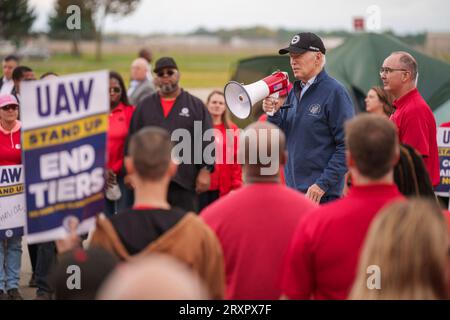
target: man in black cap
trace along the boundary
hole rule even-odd
[[[127,156],[128,142],[131,136],[142,128],[148,126],[155,126],[164,128],[174,137],[175,141],[189,145],[189,150],[183,149],[180,155],[183,161],[179,164],[177,173],[169,185],[168,200],[171,205],[189,211],[198,211],[198,200],[197,195],[208,190],[210,182],[210,173],[214,168],[213,164],[205,162],[203,156],[205,149],[212,141],[202,141],[205,131],[212,128],[212,120],[208,111],[201,100],[185,91],[179,86],[180,74],[178,67],[174,59],[170,57],[163,57],[156,61],[154,71],[155,75],[154,82],[157,88],[157,92],[147,97],[139,103],[131,121],[128,137],[125,150]],[[179,133],[188,133],[190,138],[188,142],[184,141],[183,137],[177,137],[178,134],[172,135],[175,130]],[[201,140],[193,142],[195,138]]]
[[[309,198],[317,203],[325,203],[336,199],[341,196],[344,184],[344,177],[347,170],[345,162],[344,122],[354,116],[354,108],[350,97],[342,85],[327,74],[324,68],[326,49],[321,39],[313,33],[299,33],[292,38],[288,47],[279,50],[279,54],[289,54],[291,66],[296,80],[293,87],[287,98],[286,103],[292,108],[280,109],[282,101],[267,97],[263,102],[263,111],[268,112],[275,111],[274,115],[267,117],[269,121],[279,126],[285,133],[287,140],[288,161],[285,167],[285,176],[287,185],[304,193]]]

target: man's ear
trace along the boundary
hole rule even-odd
[[[403,72],[402,78],[402,82],[409,82],[411,81],[411,73],[407,72]],[[410,76],[408,76],[409,74]]]
[[[348,168],[356,166],[355,165],[355,163],[353,158],[352,157],[350,152],[348,151],[350,150],[346,150],[345,152],[346,158],[346,163]]]
[[[322,54],[319,52],[317,52],[316,55],[316,59],[317,65],[320,65],[322,60]]]
[[[170,160],[167,171],[169,176],[171,177],[171,178],[175,176],[178,168],[178,164],[172,160]]]
[[[401,147],[397,146],[395,152],[393,162],[393,166],[396,166],[398,163],[400,159],[400,148]]]
[[[127,174],[134,174],[136,170],[132,159],[130,156],[126,156],[124,160],[125,164],[125,167]]]

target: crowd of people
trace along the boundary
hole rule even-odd
[[[358,114],[346,89],[326,72],[326,49],[320,37],[312,33],[298,33],[279,54],[289,54],[295,81],[288,94],[263,100],[264,119],[240,129],[230,120],[223,91],[213,90],[204,102],[180,87],[181,71],[173,57],[161,57],[152,65],[152,51],[143,48],[131,65],[128,90],[122,75],[112,70],[109,74],[109,125],[107,140],[104,212],[97,214],[95,227],[86,238],[76,234],[77,222],[73,222],[67,238],[28,246],[33,274],[29,286],[37,287],[36,299],[398,299],[448,299],[450,287],[449,216],[432,189],[440,182],[435,120],[431,110],[416,88],[419,66],[408,52],[394,52],[385,59],[380,69],[381,86],[371,87],[365,100],[366,112]],[[31,68],[19,64],[19,59],[12,55],[3,58],[3,76],[0,80],[0,166],[21,165],[20,83],[37,79]],[[20,300],[19,282],[21,272],[22,236],[3,239],[0,248],[0,300]],[[191,143],[185,155],[174,156],[174,137],[182,128],[197,140],[198,123],[202,135],[214,128],[215,164],[202,157],[208,150],[208,142]],[[81,269],[81,289],[68,288],[66,268],[74,265]],[[59,76],[49,70],[41,79]],[[265,169],[275,164],[276,170],[268,175]],[[230,154],[231,162],[218,158]],[[269,156],[271,163],[262,158],[262,154]]]

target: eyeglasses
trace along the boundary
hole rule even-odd
[[[157,76],[161,78],[165,76],[165,75],[169,76],[169,77],[174,75],[175,73],[175,71],[173,70],[168,70],[165,72],[161,71],[157,72]]]
[[[386,67],[381,67],[379,71],[380,75],[385,73],[389,74],[395,71],[398,71],[409,72],[408,70],[404,69],[398,69]]]
[[[14,111],[18,109],[18,106],[16,105],[7,105],[3,107],[0,109],[7,111],[12,110]]]
[[[121,93],[121,88],[119,87],[110,87],[109,89],[110,93]]]

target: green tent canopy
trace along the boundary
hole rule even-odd
[[[407,51],[415,57],[419,66],[418,88],[422,95],[435,113],[436,119],[438,124],[449,121],[448,101],[450,101],[450,65],[419,52],[393,37],[388,35],[369,33],[361,33],[353,36],[340,46],[330,51],[327,55],[326,70],[346,87],[352,97],[356,107],[360,111],[364,110],[364,99],[367,92],[372,86],[381,85],[379,70],[385,58],[394,51]],[[288,56],[260,56],[239,61],[231,80],[233,80],[247,84],[260,79],[277,70],[288,71],[292,82],[294,78],[290,66]],[[253,114],[254,118],[262,112],[260,108],[256,108]]]

